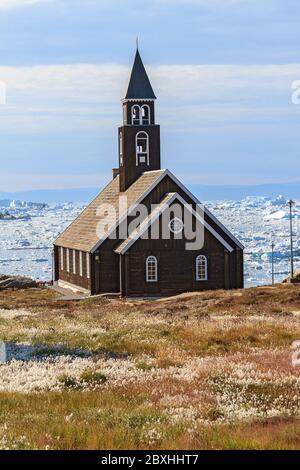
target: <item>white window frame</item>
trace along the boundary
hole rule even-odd
[[[61,271],[65,270],[64,269],[64,249],[62,246],[60,249],[60,263]]]
[[[76,275],[76,250],[73,249],[73,274]]]
[[[199,282],[208,280],[208,261],[206,256],[204,255],[198,255],[196,258],[196,281],[200,281]]]
[[[67,247],[66,254],[67,271],[69,274],[70,270],[70,251]]]
[[[136,134],[136,166],[138,166],[144,162],[140,163],[140,156],[145,156],[147,166],[149,166],[149,137],[148,133],[144,131],[141,131]],[[146,141],[146,151],[144,152],[140,152],[138,146],[138,139],[142,139]],[[145,135],[145,137],[140,137],[141,133]]]
[[[86,265],[87,275],[87,279],[90,279],[90,258],[89,253],[86,253]]]
[[[152,255],[146,258],[146,282],[150,283],[154,282],[158,282],[158,262],[156,257]],[[154,268],[154,272],[153,270]]]
[[[139,126],[141,123],[142,115],[142,111],[140,106],[138,105],[133,105],[131,111],[132,121],[132,125],[137,126]],[[135,118],[134,116],[134,112],[136,108],[138,111],[138,118]]]
[[[83,275],[83,255],[81,250],[79,253],[79,274],[81,278]]]
[[[150,106],[146,104],[141,107],[140,121],[141,125],[150,125],[151,121],[151,113]],[[144,117],[144,110],[147,109],[148,111],[148,117],[147,122],[143,122],[147,120]]]

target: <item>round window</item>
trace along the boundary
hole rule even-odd
[[[178,218],[175,218],[171,220],[169,224],[169,228],[172,233],[177,234],[181,233],[183,231],[184,225],[182,220]]]

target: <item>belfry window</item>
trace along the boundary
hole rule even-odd
[[[143,105],[142,108],[142,124],[145,125],[150,125],[150,109],[148,105]]]
[[[132,107],[132,124],[135,125],[140,125],[141,117],[141,110],[139,106],[137,105],[136,105]]]
[[[147,133],[143,132],[139,132],[136,137],[136,163],[137,167],[140,164],[145,164],[149,165],[149,137]]]

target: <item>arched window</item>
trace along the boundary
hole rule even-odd
[[[206,256],[202,255],[198,255],[196,259],[196,280],[199,281],[207,281],[208,279],[208,273],[207,260]]]
[[[137,167],[140,164],[145,164],[149,165],[149,137],[147,133],[143,132],[139,132],[136,137],[136,163]]]
[[[147,105],[143,105],[141,110],[142,112],[142,124],[145,125],[150,125],[150,107]]]
[[[146,282],[157,282],[158,280],[158,265],[157,258],[154,256],[149,256],[146,261]]]
[[[139,106],[138,105],[134,105],[132,108],[132,124],[135,125],[140,125],[141,119],[141,110]]]

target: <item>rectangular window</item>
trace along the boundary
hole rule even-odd
[[[60,249],[60,263],[61,271],[65,270],[64,269],[64,249],[62,246]]]
[[[68,248],[66,251],[67,262],[66,260],[67,264],[67,272],[70,272],[70,251]]]
[[[73,250],[73,273],[75,276],[76,272],[76,250]]]
[[[80,250],[79,255],[79,273],[82,278],[83,275],[83,262],[82,253]]]
[[[86,267],[87,277],[89,280],[90,276],[90,257],[88,252],[86,255]]]

